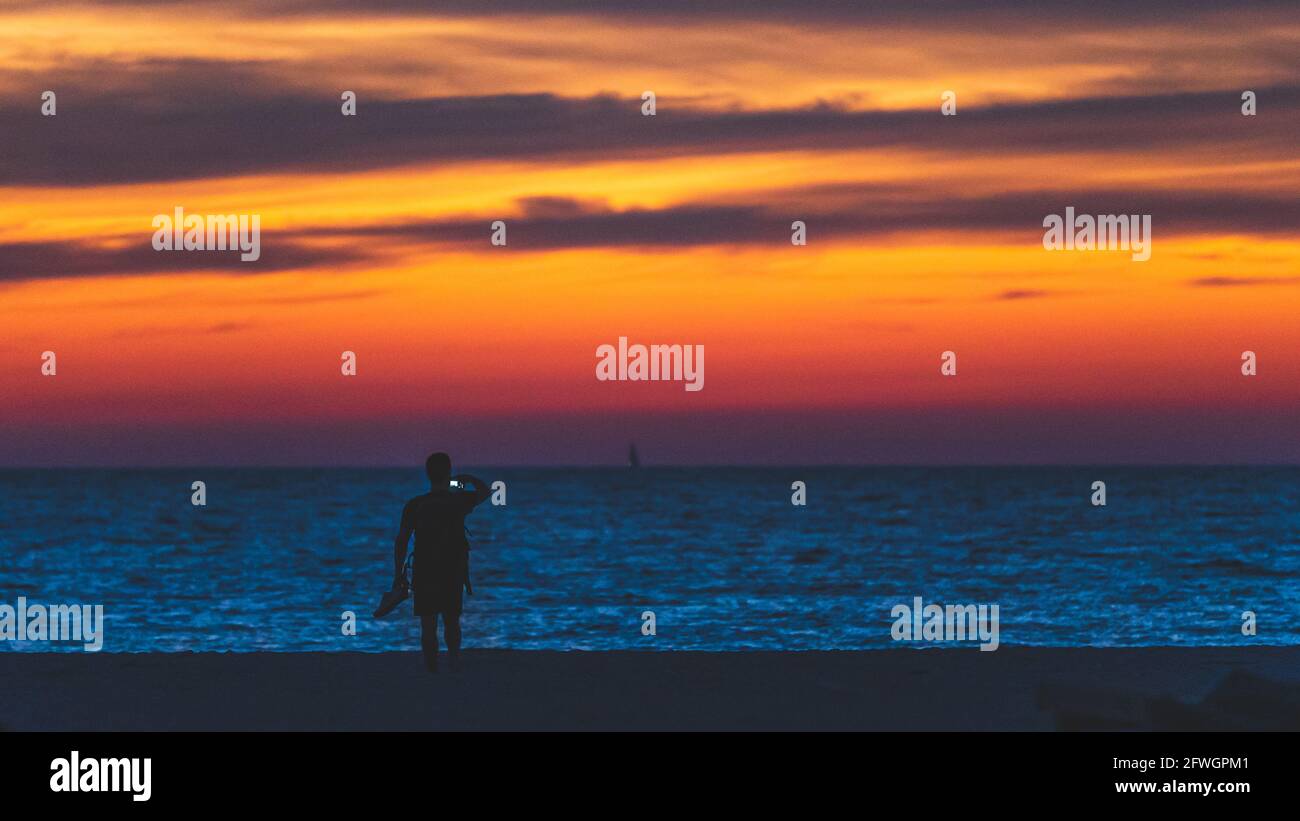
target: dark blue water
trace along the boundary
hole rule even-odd
[[[471,515],[475,596],[466,600],[466,646],[565,649],[739,649],[878,648],[892,646],[890,610],[897,603],[999,604],[1003,646],[1300,644],[1300,468],[991,468],[719,469],[481,470],[484,479],[507,482],[507,505],[484,504]],[[0,471],[0,603],[103,604],[106,651],[384,650],[417,648],[418,631],[408,602],[382,622],[368,616],[390,581],[392,542],[403,502],[426,489],[420,470],[182,470]],[[66,650],[52,643],[3,641],[0,650]],[[1243,610],[1256,612],[1260,631],[1253,639],[1240,633]],[[191,481],[207,482],[207,507],[190,505]],[[792,507],[790,483],[807,482],[808,506]],[[1094,480],[1107,482],[1107,507],[1089,504]],[[357,613],[357,636],[342,636],[342,612]],[[656,613],[657,636],[641,635],[641,613]]]

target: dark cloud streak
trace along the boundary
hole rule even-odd
[[[462,97],[410,100],[362,99],[359,117],[342,117],[339,99],[282,87],[262,68],[244,63],[232,69],[182,61],[169,67],[188,81],[163,73],[157,94],[140,93],[137,81],[103,91],[73,85],[62,95],[57,118],[41,118],[33,104],[8,99],[0,109],[0,184],[87,186],[287,172],[345,173],[422,163],[452,163],[483,160],[566,163],[792,150],[902,149],[994,157],[1085,151],[1118,156],[1133,152],[1194,150],[1237,153],[1256,161],[1293,158],[1300,119],[1300,85],[1256,90],[1269,116],[1241,117],[1239,91],[1086,99],[963,109],[959,117],[941,118],[936,110],[862,111],[829,105],[762,111],[674,108],[671,100],[661,100],[659,117],[641,117],[639,99],[605,96],[565,98],[547,94]],[[209,77],[202,94],[195,94],[194,77]]]
[[[692,203],[661,209],[613,210],[599,203],[547,196],[520,198],[517,215],[506,217],[510,254],[596,248],[634,248],[644,252],[702,246],[788,246],[793,219],[806,221],[811,242],[870,243],[885,238],[919,238],[925,231],[969,234],[973,243],[1000,242],[1035,247],[1041,243],[1043,218],[1073,205],[1079,214],[1151,214],[1157,254],[1161,239],[1181,235],[1230,233],[1291,236],[1300,222],[1300,201],[1291,196],[1226,194],[1210,190],[1161,192],[1114,189],[1048,190],[955,199],[932,187],[888,185],[843,185],[765,191],[759,204]],[[208,272],[249,275],[299,269],[332,271],[355,265],[383,266],[392,258],[415,252],[488,250],[491,218],[465,214],[447,218],[365,226],[314,226],[291,231],[261,232],[262,258],[256,262],[240,262],[238,251],[154,251],[150,245],[151,232],[142,232],[138,244],[110,247],[79,242],[0,243],[0,282],[62,277]],[[1191,283],[1202,286],[1285,284],[1291,280],[1211,277]],[[1010,291],[999,299],[1043,297],[1039,292]]]
[[[144,231],[138,246],[108,247],[81,242],[37,242],[0,244],[0,282],[87,276],[137,275],[211,272],[238,275],[250,275],[298,269],[336,268],[356,261],[363,256],[356,250],[311,248],[299,241],[281,238],[271,243],[263,232],[261,258],[255,261],[241,262],[239,251],[155,251],[151,245],[152,232]]]
[[[654,210],[636,209],[613,211],[575,202],[565,211],[558,198],[548,198],[550,211],[539,214],[524,205],[518,218],[506,218],[511,251],[601,247],[672,248],[702,245],[788,244],[793,219],[806,221],[811,242],[864,240],[934,231],[971,233],[978,242],[1005,241],[1039,245],[1044,231],[1042,220],[1049,214],[1062,214],[1067,206],[1074,206],[1078,214],[1151,214],[1155,243],[1166,237],[1191,234],[1292,234],[1300,220],[1300,200],[1290,196],[1226,194],[1211,190],[1158,192],[1108,189],[1048,190],[957,199],[931,187],[847,186],[767,191],[758,205],[690,204]],[[470,249],[487,247],[489,218],[469,216],[395,224],[334,229],[331,235]],[[815,211],[821,201],[834,201],[834,211]]]

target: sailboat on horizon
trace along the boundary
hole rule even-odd
[[[634,443],[630,443],[628,457],[628,467],[631,469],[635,469],[640,467],[640,460]]]

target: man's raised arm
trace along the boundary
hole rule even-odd
[[[473,506],[477,506],[487,499],[491,494],[491,489],[488,483],[479,478],[469,474],[461,474],[452,478],[463,484],[467,482],[473,485]]]

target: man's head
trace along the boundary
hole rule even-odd
[[[427,476],[433,486],[446,486],[451,476],[451,461],[449,455],[443,452],[435,452],[428,457],[425,464]]]

